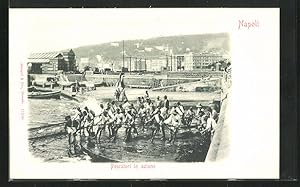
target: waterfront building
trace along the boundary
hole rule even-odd
[[[65,72],[70,71],[74,71],[76,67],[76,58],[75,54],[72,49],[70,51],[64,52],[56,52],[36,53],[31,53],[29,57],[27,62],[29,67],[29,73],[38,74],[55,74],[59,71],[63,71]]]
[[[166,57],[157,57],[155,58],[150,58],[150,59],[146,61],[147,65],[146,71],[147,70],[148,71],[162,71],[166,69],[167,68],[167,64]]]
[[[73,50],[71,49],[68,51],[66,51],[62,53],[65,61],[66,69],[68,71],[75,71],[76,69],[76,56]]]
[[[166,65],[166,69],[169,71],[180,71],[187,70],[185,71],[200,70],[208,70],[218,62],[223,61],[225,60],[222,55],[212,54],[209,53],[205,54],[194,54],[191,52],[188,53],[172,55],[168,55],[165,57]]]
[[[65,71],[67,67],[67,65],[62,54],[57,52],[51,52],[47,53],[31,53],[28,59],[28,65],[30,68],[29,73],[38,74],[55,74],[59,70]]]
[[[148,64],[146,66],[147,60],[145,58],[131,57],[126,57],[124,60],[124,67],[127,71],[131,72],[138,71],[146,71],[146,67]]]
[[[210,69],[213,64],[218,62],[224,59],[223,58],[221,55],[207,54],[195,54],[197,55],[193,55],[193,70],[201,69],[204,70]]]

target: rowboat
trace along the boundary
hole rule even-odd
[[[39,99],[49,99],[54,98],[59,99],[61,94],[61,91],[59,90],[51,90],[41,89],[34,87],[29,87],[28,90],[28,98]]]

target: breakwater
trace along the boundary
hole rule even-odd
[[[221,109],[220,111],[218,123],[216,129],[206,156],[205,162],[219,161],[225,158],[229,154],[230,148],[230,134],[229,136],[230,130],[230,121],[231,99],[231,90],[230,92],[231,84],[231,78],[229,74],[225,74],[225,75],[222,80],[222,84],[221,105]]]

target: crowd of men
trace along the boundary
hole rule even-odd
[[[81,108],[77,107],[74,115],[65,116],[66,122],[65,129],[68,133],[69,137],[69,144],[72,145],[76,144],[82,136],[92,139],[99,143],[107,137],[103,135],[104,131],[108,131],[108,137],[110,142],[115,142],[118,137],[119,129],[124,128],[125,136],[120,138],[125,142],[131,141],[133,136],[146,135],[150,136],[150,140],[152,143],[158,132],[161,132],[161,141],[166,141],[167,139],[166,133],[168,132],[168,141],[174,143],[179,129],[188,129],[195,128],[202,132],[208,132],[213,135],[218,119],[219,106],[215,105],[209,106],[203,106],[198,104],[195,111],[194,107],[185,108],[180,102],[177,102],[171,106],[167,96],[165,95],[162,100],[159,96],[153,100],[150,97],[148,92],[146,91],[144,96],[138,97],[136,102],[130,102],[126,100],[123,102],[112,101],[107,103],[100,103],[97,113],[87,107]]]

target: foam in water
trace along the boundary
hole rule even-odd
[[[99,115],[101,111],[100,107],[97,100],[95,98],[91,97],[87,99],[87,100],[83,102],[81,107],[85,107],[85,106],[94,111],[96,115]]]

